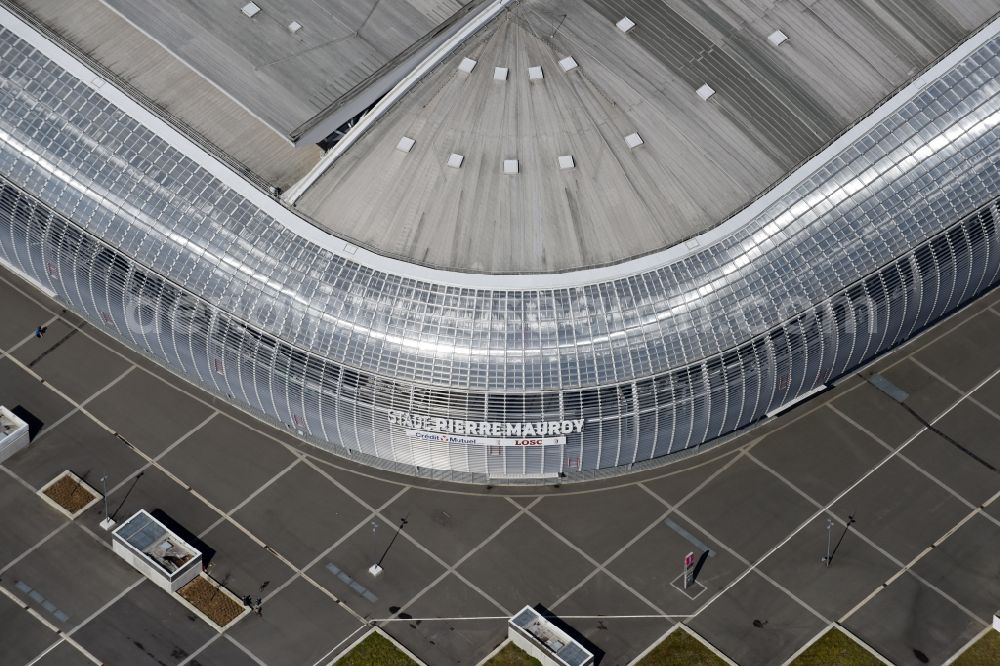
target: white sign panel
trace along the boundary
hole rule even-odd
[[[502,422],[484,422],[432,417],[390,410],[387,415],[389,424],[401,426],[409,430],[456,435],[462,435],[472,438],[531,439],[557,439],[561,436],[581,432],[584,424],[583,419],[518,423]]]
[[[486,446],[531,446],[564,445],[566,441],[565,436],[533,438],[485,438],[481,437],[457,435],[408,429],[406,435],[419,441],[430,442],[437,442],[451,444],[472,444]]]

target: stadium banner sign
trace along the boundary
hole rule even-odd
[[[562,438],[565,442],[565,435],[582,432],[584,419],[519,423],[501,422],[481,422],[424,416],[391,410],[387,413],[389,425],[397,425],[415,431],[475,437],[506,439],[525,439]]]
[[[566,436],[534,438],[488,438],[413,430],[407,429],[406,435],[419,441],[451,444],[493,446],[533,446],[564,445],[566,441]]]

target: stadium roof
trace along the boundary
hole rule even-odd
[[[330,128],[311,135],[313,142],[320,140],[353,115],[357,114],[395,83],[410,66],[408,59],[421,53],[421,49],[432,45],[478,4],[470,0],[256,0],[232,0],[228,2],[190,2],[186,0],[105,0],[112,8],[279,133],[295,142],[312,128],[325,126]],[[374,96],[352,111],[349,102],[374,86]],[[322,121],[333,116],[332,127]]]
[[[719,224],[801,163],[988,18],[996,9],[995,3],[942,0],[905,9],[890,1],[875,4],[788,2],[773,3],[612,1],[522,0],[456,50],[343,155],[296,203],[297,208],[335,233],[380,252],[435,267],[494,273],[563,271],[612,263],[677,244]],[[615,24],[625,16],[636,24],[626,33]],[[517,160],[517,174],[505,173],[505,160]],[[460,166],[448,166],[452,155],[462,156]],[[627,137],[637,134],[641,144],[630,147]]]

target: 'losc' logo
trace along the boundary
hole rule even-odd
[[[519,439],[515,440],[515,446],[539,446],[544,444],[544,441],[541,439]]]

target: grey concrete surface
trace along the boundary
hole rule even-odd
[[[108,350],[96,346],[76,329],[61,320],[57,320],[47,330],[43,338],[21,347],[13,355],[25,364],[46,381],[57,386],[72,399],[79,402],[84,400],[117,378],[129,368],[131,363]]]
[[[532,519],[522,515],[461,565],[457,570],[494,598],[513,614],[527,603],[552,604],[593,568],[583,558]]]
[[[323,556],[306,572],[317,582],[347,603],[366,619],[390,616],[426,587],[434,583],[444,572],[444,567],[399,533],[399,521],[392,525],[377,518],[357,530],[345,540]],[[384,570],[375,577],[367,569],[377,562]],[[349,576],[351,583],[338,576],[339,571]],[[403,528],[408,533],[412,531],[408,525]]]
[[[545,604],[601,655],[601,665],[626,663],[676,622],[685,622],[733,659],[747,666],[783,660],[831,622],[840,622],[896,663],[917,663],[914,648],[938,664],[988,622],[998,574],[990,556],[1000,547],[1000,483],[992,434],[1000,420],[1000,379],[990,379],[968,397],[968,391],[999,372],[987,355],[967,367],[936,355],[973,354],[1000,325],[993,292],[859,374],[879,373],[908,395],[902,405],[859,376],[701,456],[634,475],[559,487],[487,488],[425,482],[361,468],[242,415],[115,343],[7,275],[0,272],[0,308],[9,300],[22,315],[0,322],[0,401],[23,406],[43,424],[31,445],[0,468],[0,587],[0,615],[15,619],[0,623],[1,664],[39,663],[107,662],[185,664],[326,664],[373,620],[429,664],[472,664],[504,639],[504,615],[527,605]],[[32,491],[67,467],[97,486],[100,473],[109,473],[109,505],[119,518],[139,508],[160,511],[207,551],[208,574],[238,594],[263,598],[262,616],[248,615],[221,636],[148,582],[128,590],[136,576],[110,552],[99,503],[71,524]],[[12,601],[22,602],[43,618],[56,616],[16,585],[20,581],[67,615],[58,635]],[[677,587],[684,554],[709,548],[689,595]],[[88,357],[105,358],[125,375],[77,378],[69,369],[90,367]],[[843,536],[830,567],[822,567],[826,515],[836,516],[835,537]],[[366,568],[384,552],[402,518],[408,522],[386,554],[383,575],[372,579]],[[52,335],[36,341],[23,324],[52,318]],[[331,573],[330,562],[360,583],[369,598]]]
[[[326,595],[299,578],[268,600],[260,615],[252,614],[231,631],[233,636],[267,664],[312,664],[330,652],[363,626],[357,619],[345,611]]]
[[[946,539],[914,567],[915,572],[953,598],[962,600],[963,605],[978,616],[987,616],[996,611],[997,601],[1000,597],[1000,564],[993,546],[1000,542],[1000,527],[996,523],[977,515],[972,518]]]
[[[107,475],[108,489],[113,487],[140,469],[144,461],[122,441],[112,435],[81,413],[76,412],[56,427],[41,433],[23,453],[15,459],[8,461],[7,466],[35,488],[39,488],[65,470],[70,469],[90,485],[100,490],[100,476]]]
[[[34,551],[2,574],[3,581],[23,603],[31,603],[29,588],[41,595],[69,619],[64,619],[48,608],[40,608],[40,613],[51,623],[65,629],[76,625],[111,601],[129,586],[140,580],[141,575],[119,558],[107,558],[106,547],[77,525],[70,525],[42,544]]]
[[[982,629],[973,619],[958,610],[945,598],[909,574],[904,573],[845,623],[849,630],[895,664],[941,664]]]
[[[968,508],[937,485],[927,483],[918,471],[894,458],[833,505],[833,511],[844,521],[852,514],[857,521],[853,528],[880,544],[894,556],[906,563],[968,513]]]
[[[0,597],[0,627],[3,627],[3,662],[13,664],[22,664],[28,661],[55,642],[57,638],[53,632],[35,620],[19,606],[6,597]]]
[[[358,524],[367,514],[363,507],[333,486],[317,472],[303,464],[299,463],[235,513],[235,517],[270,546],[278,550],[298,566],[305,566],[349,529]]]
[[[259,434],[228,418],[214,418],[209,423],[188,437],[164,456],[162,464],[218,507],[227,510],[234,508],[252,492],[292,463],[294,458],[290,453]],[[230,465],[229,461],[241,458],[245,463],[237,467]]]
[[[829,568],[821,561],[826,554],[828,513],[811,520],[807,527],[782,546],[762,564],[761,569],[778,583],[794,591],[800,599],[832,621],[840,618],[898,572],[899,566],[844,525],[835,521],[830,530],[832,558]]]
[[[691,627],[737,663],[744,664],[778,664],[783,662],[824,627],[826,623],[797,604],[786,594],[769,583],[757,573],[751,572],[731,589],[731,591],[689,623]]]
[[[89,403],[87,409],[99,418],[115,424],[114,430],[140,450],[149,455],[157,455],[189,430],[195,427],[209,415],[211,410],[206,406],[192,399],[144,372],[133,372]]]
[[[215,631],[149,581],[144,581],[126,594],[81,629],[74,637],[92,654],[105,663],[123,663],[161,666],[178,664],[210,638]]]
[[[745,458],[736,462],[701,489],[694,497],[681,505],[686,515],[701,525],[712,525],[711,533],[749,560],[755,560],[779,539],[805,520],[813,509],[809,503],[790,489],[781,481],[752,461]],[[739,496],[740,502],[731,501]]]

